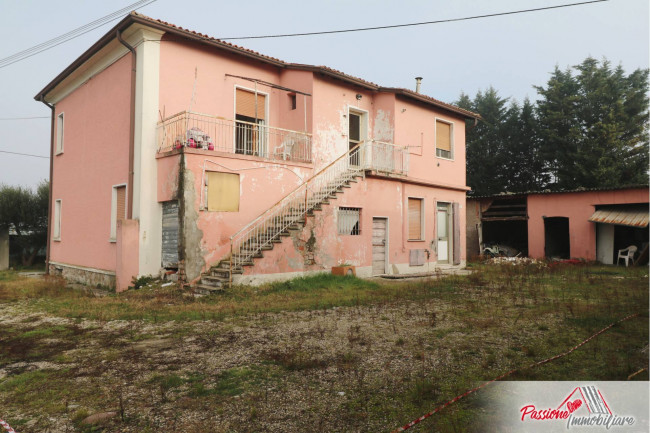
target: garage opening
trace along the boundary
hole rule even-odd
[[[548,258],[569,259],[570,257],[569,219],[566,217],[544,217],[545,243],[545,256]]]
[[[594,214],[588,220],[596,223],[597,231],[596,244],[598,261],[604,264],[616,264],[619,251],[632,246],[638,247],[634,257],[635,263],[644,264],[648,262],[648,238],[649,209],[648,204],[641,203],[637,204],[611,205],[596,206]]]
[[[500,251],[508,255],[513,255],[528,256],[528,218],[527,213],[526,196],[520,196],[518,197],[500,198],[493,200],[485,210],[483,210],[481,215],[482,231],[481,235],[483,247],[491,247],[498,245]]]

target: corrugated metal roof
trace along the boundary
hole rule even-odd
[[[599,223],[622,225],[642,228],[649,226],[649,215],[647,207],[637,207],[639,206],[623,207],[618,206],[616,207],[597,209],[589,219],[589,221]]]
[[[530,195],[553,194],[584,192],[609,191],[614,191],[628,189],[638,189],[649,188],[648,184],[633,184],[629,185],[625,185],[613,187],[600,187],[586,188],[582,187],[570,190],[554,190],[550,189],[533,191],[513,192],[504,192],[496,194],[486,195],[468,195],[467,199],[490,198],[509,198],[520,197]]]

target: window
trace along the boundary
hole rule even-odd
[[[361,235],[360,226],[360,208],[340,207],[338,210],[338,235]]]
[[[295,93],[289,93],[288,96],[289,96],[290,108],[292,110],[296,110],[297,106],[297,97]]]
[[[266,109],[266,98],[264,94],[257,93],[237,88],[236,91],[236,110],[235,117],[236,121],[235,142],[235,152],[240,154],[264,156],[265,152],[264,149]]]
[[[208,172],[208,182],[207,205],[208,211],[239,212],[240,190],[240,180],[238,174],[215,172]]]
[[[436,120],[436,156],[444,158],[453,159],[453,125],[449,123],[438,120]]]
[[[62,200],[60,199],[55,200],[54,209],[53,232],[53,240],[57,241],[61,241],[61,222]]]
[[[113,186],[112,193],[111,216],[111,223],[110,240],[115,242],[117,234],[117,222],[126,219],[127,215],[126,185]]]
[[[423,223],[422,219],[423,215],[422,209],[423,205],[423,199],[417,198],[408,198],[408,240],[423,240]]]
[[[60,113],[57,117],[57,121],[56,150],[56,154],[63,153],[64,147],[64,113]]]

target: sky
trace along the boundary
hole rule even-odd
[[[463,91],[471,96],[492,85],[500,95],[520,102],[527,97],[534,101],[538,97],[533,86],[544,86],[556,65],[563,69],[580,63],[588,56],[607,59],[614,65],[621,64],[628,74],[638,68],[648,68],[650,52],[650,2],[646,0],[610,0],[606,2],[529,13],[412,27],[330,35],[232,41],[237,44],[289,62],[328,66],[387,87],[415,88],[415,76],[423,76],[421,92],[447,102],[454,102]],[[210,0],[158,0],[138,10],[142,14],[219,38],[335,30],[450,19],[574,3],[578,0],[421,0],[417,1],[361,0],[310,0],[226,2]],[[33,100],[34,95],[119,21],[116,20],[57,47],[0,69],[0,184],[32,187],[49,177],[50,111],[44,104]],[[135,0],[92,1],[88,0],[0,0],[0,59],[48,40],[132,4]],[[42,158],[9,154],[2,151],[46,156]],[[24,120],[2,120],[16,117],[44,117]]]

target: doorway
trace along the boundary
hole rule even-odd
[[[383,218],[373,217],[372,234],[372,275],[382,275],[386,273],[387,252],[388,248],[387,233],[388,229],[387,218]]]
[[[360,111],[354,111],[350,109],[348,113],[348,121],[349,125],[348,138],[349,145],[348,150],[352,149],[367,139],[367,113]],[[358,166],[361,164],[360,153],[358,150],[350,154],[350,165],[354,166]]]
[[[450,203],[438,203],[436,211],[437,249],[438,258],[437,263],[446,264],[450,263],[450,258],[453,254],[452,247],[452,242],[450,242],[449,235],[453,231],[450,212]]]
[[[544,220],[545,246],[545,256],[548,258],[570,259],[569,217],[546,217]]]

